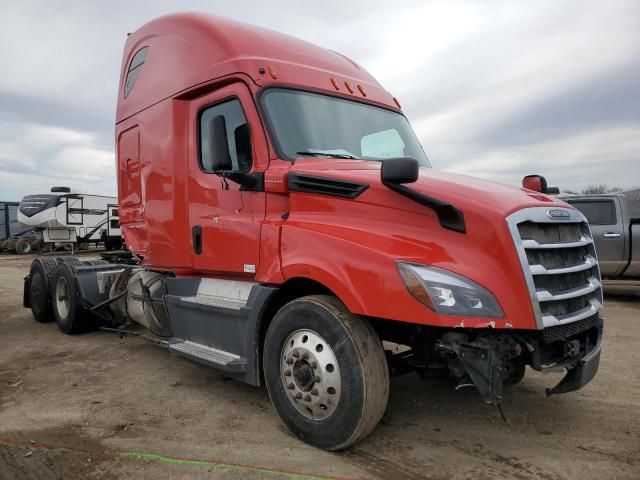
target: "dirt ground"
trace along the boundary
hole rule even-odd
[[[34,323],[29,310],[22,308],[22,278],[27,274],[31,257],[1,256],[0,265],[0,479],[64,479],[121,478],[152,479],[218,478],[223,479],[263,478],[472,479],[640,479],[640,295],[607,297],[605,309],[606,332],[600,371],[592,383],[578,392],[545,399],[544,388],[555,384],[561,376],[529,371],[523,382],[507,391],[503,407],[510,423],[503,423],[494,408],[483,404],[474,390],[453,391],[451,385],[435,380],[424,381],[412,374],[392,379],[390,402],[383,421],[370,437],[344,453],[328,453],[309,447],[288,435],[272,408],[265,389],[251,387],[228,379],[211,370],[169,355],[167,351],[137,338],[124,338],[98,331],[74,336],[61,335],[55,324]]]

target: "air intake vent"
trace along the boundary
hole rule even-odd
[[[337,179],[299,174],[289,174],[288,187],[290,191],[326,195],[352,199],[357,197],[368,188],[368,184],[349,182]]]
[[[530,292],[539,328],[562,325],[592,317],[597,314],[602,305],[602,291],[599,268],[596,259],[595,247],[586,220],[578,211],[566,209],[570,216],[558,219],[547,215],[547,208],[530,208],[515,213],[507,219],[521,260],[524,273]]]

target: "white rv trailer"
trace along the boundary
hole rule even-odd
[[[107,196],[72,193],[68,187],[53,187],[50,194],[39,194],[24,196],[18,208],[17,219],[22,224],[33,228],[41,233],[43,241],[50,244],[61,243],[82,244],[103,242],[107,250],[118,249],[122,247],[122,239],[116,198]]]

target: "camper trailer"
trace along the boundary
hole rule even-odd
[[[122,240],[118,212],[117,199],[113,197],[74,193],[67,187],[53,187],[50,194],[38,194],[25,196],[19,204],[17,218],[21,224],[31,227],[40,232],[45,244],[70,244],[74,246],[85,246],[91,243],[104,243],[106,250],[119,249],[122,245]]]

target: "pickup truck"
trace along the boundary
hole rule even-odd
[[[588,219],[595,244],[602,277],[609,279],[625,279],[640,278],[640,188],[621,193],[594,195],[566,196],[561,199],[581,211]]]

